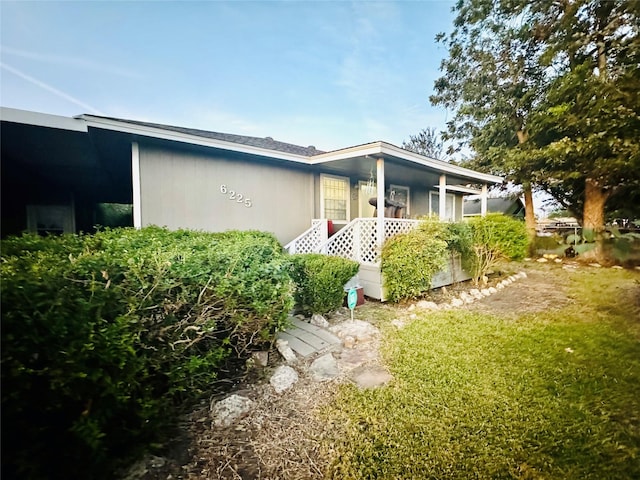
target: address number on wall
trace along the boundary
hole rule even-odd
[[[252,207],[252,200],[241,193],[229,188],[224,184],[220,184],[220,193],[227,196],[229,200],[234,201],[237,203],[242,204],[248,208]]]

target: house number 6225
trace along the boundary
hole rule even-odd
[[[243,194],[236,191],[228,188],[225,184],[220,184],[220,194],[228,195],[228,199],[244,205],[244,206],[248,208],[252,207],[252,200],[249,198],[244,196]]]

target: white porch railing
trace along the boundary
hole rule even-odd
[[[317,253],[319,248],[328,238],[328,224],[327,220],[321,219],[313,219],[311,227],[286,245],[283,247],[289,254],[299,253]]]
[[[290,253],[322,253],[351,259],[363,263],[369,263],[374,264],[378,262],[379,250],[376,239],[377,223],[377,218],[356,218],[349,223],[330,238],[324,237],[319,233],[323,227],[326,236],[326,220],[313,220],[311,228],[284,247]],[[400,233],[405,233],[416,227],[420,221],[407,219],[385,218],[384,223],[385,240]],[[324,227],[320,226],[317,222],[321,223]]]

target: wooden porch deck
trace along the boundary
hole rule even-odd
[[[294,317],[290,317],[289,320],[292,325],[290,328],[277,334],[277,338],[286,340],[292,350],[303,357],[308,357],[316,353],[324,351],[341,343],[340,339],[328,331],[324,329],[300,320]]]

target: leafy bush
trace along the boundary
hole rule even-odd
[[[335,310],[341,306],[345,296],[344,285],[358,272],[359,264],[355,261],[343,258],[318,254],[296,254],[290,256],[290,274],[296,286],[294,296],[296,304],[300,310],[307,314],[317,313],[322,314]]]
[[[527,254],[528,238],[525,224],[521,221],[499,213],[492,213],[482,217],[473,217],[469,222],[471,229],[473,254],[464,261],[465,266],[469,268],[476,284],[489,271],[501,260],[516,260],[521,259]]]
[[[394,236],[384,243],[381,256],[382,262],[381,270],[384,276],[387,298],[391,301],[395,302],[406,299],[417,298],[430,289],[432,277],[446,266],[450,253],[446,239],[449,237],[445,223],[433,218],[424,218],[418,228],[407,233]]]
[[[292,306],[292,285],[282,247],[272,235],[258,232],[232,232],[214,234],[149,227],[141,230],[127,229],[109,230],[90,236],[37,237],[31,234],[2,241],[2,390],[3,434],[12,441],[3,443],[3,474],[26,478],[77,477],[111,477],[115,459],[126,459],[157,437],[182,401],[194,399],[210,387],[224,361],[233,354],[241,356],[260,343],[269,341],[273,333],[282,326]]]

